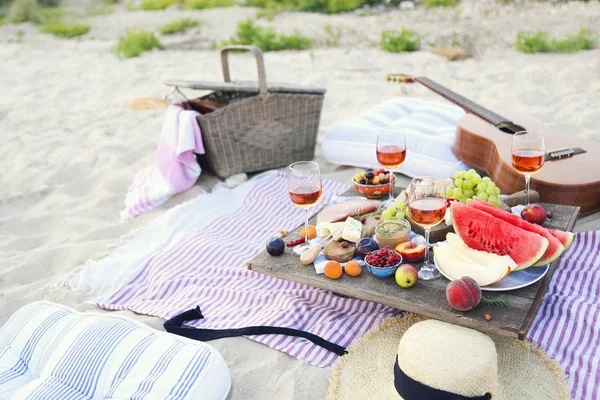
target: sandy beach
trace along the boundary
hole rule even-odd
[[[78,309],[102,312],[57,283],[72,270],[107,251],[108,246],[145,225],[175,205],[208,190],[219,180],[208,173],[203,173],[195,187],[155,209],[123,224],[118,220],[126,192],[136,172],[153,163],[164,110],[132,111],[126,104],[135,97],[161,97],[170,91],[160,81],[170,78],[222,81],[219,53],[211,47],[232,35],[238,22],[256,14],[256,9],[240,7],[204,10],[127,11],[124,6],[107,15],[80,17],[76,21],[91,24],[91,32],[79,39],[57,39],[29,23],[0,25],[0,137],[0,325],[22,305],[44,298]],[[266,53],[267,81],[319,86],[327,89],[319,133],[320,139],[328,128],[394,96],[407,95],[435,99],[435,95],[418,86],[402,88],[384,81],[386,73],[403,72],[425,75],[492,109],[514,109],[532,114],[560,133],[600,140],[600,49],[567,54],[522,54],[512,47],[517,31],[545,29],[558,36],[600,26],[600,2],[572,2],[556,5],[535,3],[505,6],[489,1],[465,1],[455,9],[373,11],[370,16],[357,13],[331,15],[285,12],[259,24],[272,26],[283,33],[298,29],[321,44],[327,39],[323,28],[326,23],[342,29],[338,47],[318,46],[309,50]],[[211,342],[230,365],[233,381],[231,399],[307,399],[324,398],[331,370],[317,368],[242,337]],[[200,28],[161,39],[167,48],[130,59],[118,59],[110,49],[131,26],[153,31],[167,22],[189,16],[203,22]],[[395,55],[376,48],[381,29],[397,29],[404,25],[423,35],[423,51]],[[427,51],[434,45],[448,45],[456,41],[473,52],[474,58],[452,62]],[[254,62],[246,55],[236,55],[231,65],[233,78],[255,79]],[[316,158],[328,178],[348,181],[355,169],[328,164],[317,147]],[[576,231],[600,229],[598,216],[581,219]],[[160,330],[163,320],[122,312]]]

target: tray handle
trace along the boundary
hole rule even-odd
[[[221,57],[224,81],[227,82],[231,82],[228,61],[228,53],[231,51],[248,51],[253,53],[256,59],[258,76],[259,93],[262,95],[266,95],[268,93],[264,63],[263,54],[261,49],[255,46],[249,46],[234,45],[221,48]]]

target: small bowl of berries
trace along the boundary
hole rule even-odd
[[[385,194],[389,193],[390,189],[390,178],[395,184],[395,175],[389,171],[382,168],[377,169],[369,168],[364,171],[355,175],[353,179],[354,184],[357,191],[368,198],[373,199],[381,198]]]
[[[378,250],[370,252],[366,255],[364,260],[369,271],[379,278],[386,278],[392,276],[396,271],[402,262],[402,256],[395,250],[390,250],[388,246],[386,246]]]

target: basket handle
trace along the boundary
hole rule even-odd
[[[264,63],[263,54],[261,49],[255,46],[247,46],[235,45],[233,46],[227,46],[221,49],[221,57],[224,80],[226,82],[231,82],[228,63],[228,53],[233,50],[237,51],[241,50],[245,51],[249,51],[253,53],[256,59],[258,75],[259,92],[262,96],[268,93]]]

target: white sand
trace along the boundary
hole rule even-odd
[[[208,50],[212,41],[220,41],[231,35],[238,20],[254,15],[256,10],[239,8],[201,11],[125,12],[87,18],[93,30],[81,40],[62,40],[40,33],[30,24],[0,26],[0,324],[23,304],[45,298],[83,310],[94,309],[62,288],[53,288],[51,284],[132,230],[143,226],[171,207],[213,186],[215,178],[205,174],[191,191],[175,197],[160,208],[121,225],[118,218],[127,188],[137,170],[152,164],[163,111],[130,111],[126,106],[130,99],[143,96],[162,96],[166,91],[160,80],[173,77],[203,80],[221,80],[218,52]],[[557,34],[571,33],[582,27],[600,27],[600,2],[578,2],[557,6],[498,7],[482,1],[477,8],[467,2],[455,10],[392,12],[363,17],[353,14],[329,16],[285,12],[269,24],[287,32],[298,28],[324,42],[323,25],[327,23],[343,28],[340,48],[266,54],[267,71],[269,80],[323,86],[328,89],[322,117],[321,133],[339,120],[348,118],[376,103],[403,93],[403,89],[383,82],[388,72],[407,72],[426,75],[491,108],[512,108],[531,113],[545,121],[554,131],[600,139],[600,49],[568,55],[523,55],[510,47],[518,30],[543,28]],[[319,369],[251,341],[239,338],[214,341],[231,368],[234,384],[231,398],[323,398],[328,385],[329,370]],[[137,59],[119,60],[109,50],[129,26],[151,29],[183,16],[197,17],[205,22],[200,34],[193,32],[164,39],[168,50],[148,53]],[[422,33],[425,43],[451,43],[453,36],[477,53],[474,59],[453,63],[424,51],[398,55],[382,52],[375,47],[381,28],[396,28],[405,25]],[[246,57],[236,55],[232,76],[247,79],[254,78],[253,63]],[[339,179],[348,179],[352,171],[327,164],[316,152],[323,169]],[[413,95],[435,98],[423,88],[411,87],[405,92]],[[158,329],[162,322],[154,317],[134,316]],[[579,229],[598,229],[598,220],[580,223]],[[16,34],[19,29],[25,33],[21,40]]]

